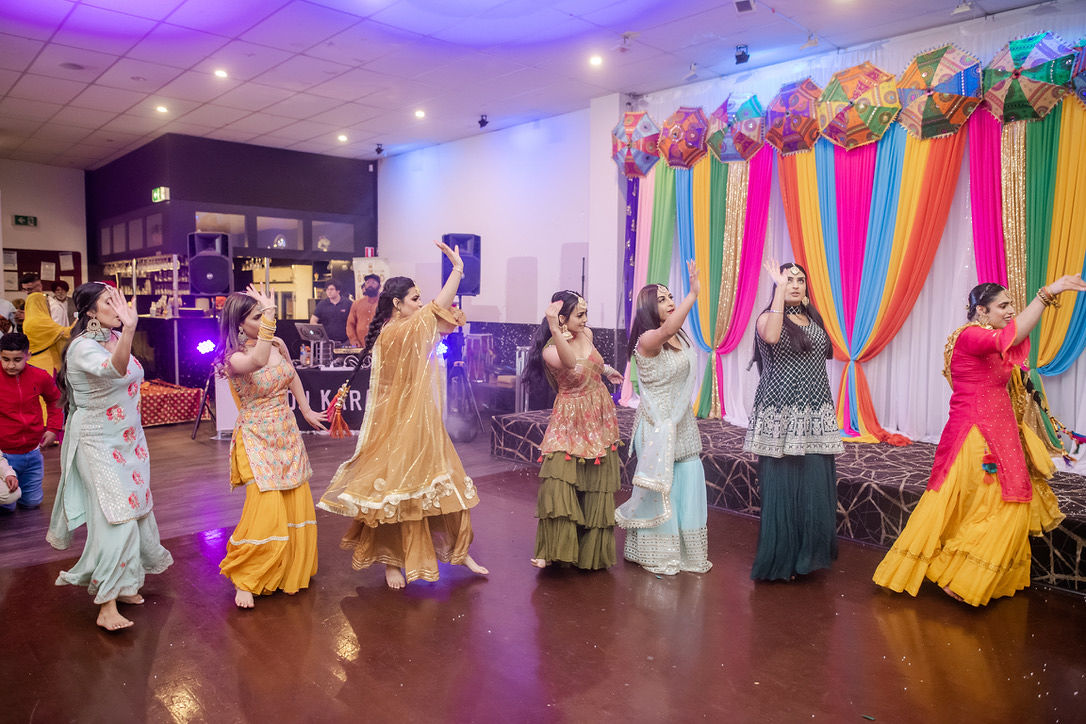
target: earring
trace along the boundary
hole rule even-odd
[[[809,303],[809,298],[805,295],[803,298],[802,302],[804,306],[807,306]]]
[[[108,341],[111,335],[110,330],[103,328],[99,320],[92,317],[87,320],[84,334],[95,341],[102,342]]]
[[[241,327],[239,327],[238,338],[237,336],[239,346],[244,346],[248,339],[247,335],[244,332]]]
[[[566,324],[561,324],[560,329],[562,337],[567,340],[572,339],[574,335],[568,331]]]
[[[977,319],[978,323],[983,327],[987,329],[992,329],[987,313],[977,313]]]

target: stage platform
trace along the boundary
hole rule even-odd
[[[924,490],[931,468],[936,446],[921,442],[903,447],[880,444],[845,443],[845,453],[838,457],[838,536],[887,549],[897,537]],[[1059,528],[1042,537],[1032,539],[1033,581],[1086,595],[1086,477],[1058,472],[1051,485],[1067,518]],[[718,420],[699,420],[709,505],[750,516],[759,516],[760,495],[756,485],[756,456],[741,451],[745,430]],[[492,420],[491,454],[524,463],[535,463],[539,455],[538,444],[542,441],[550,413],[549,409],[495,416]],[[621,437],[628,441],[632,432],[633,409],[619,408],[618,419]],[[622,446],[623,486],[628,488],[634,464]]]

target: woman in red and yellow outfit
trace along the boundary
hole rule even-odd
[[[1013,301],[1005,288],[993,283],[980,284],[969,293],[968,323],[948,338],[944,372],[952,387],[949,418],[938,445],[928,486],[900,535],[875,572],[873,579],[880,586],[915,596],[925,576],[954,598],[974,606],[986,605],[990,599],[1011,595],[1030,584],[1030,551],[1028,535],[1039,535],[1058,526],[1063,517],[1047,481],[1055,470],[1043,442],[1017,415],[1009,390],[1021,389],[1019,371],[1029,359],[1029,333],[1038,323],[1045,307],[1054,304],[1059,293],[1086,291],[1081,275],[1064,276],[1038,291],[1037,297],[1016,317]]]
[[[614,403],[601,379],[601,374],[617,385],[622,382],[622,375],[607,365],[595,347],[587,323],[587,306],[583,298],[569,290],[555,293],[535,336],[526,376],[533,379],[545,376],[558,391],[541,449],[543,454],[536,514],[538,520],[535,550],[530,564],[542,568],[555,561],[588,570],[607,568],[616,562],[614,531],[614,494],[619,490],[621,470],[616,449],[620,439]]]

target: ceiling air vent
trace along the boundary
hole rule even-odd
[[[755,11],[756,0],[734,0],[734,3],[737,13],[747,13]]]

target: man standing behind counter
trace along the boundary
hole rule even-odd
[[[374,274],[367,274],[364,278],[362,296],[351,305],[347,323],[347,334],[348,340],[353,347],[362,347],[375,312],[381,285],[381,278]]]
[[[320,324],[324,326],[326,333],[331,340],[341,343],[347,341],[347,320],[350,310],[351,304],[349,300],[341,296],[339,286],[333,279],[325,284],[325,297],[317,302],[313,315],[310,320],[310,324]]]

